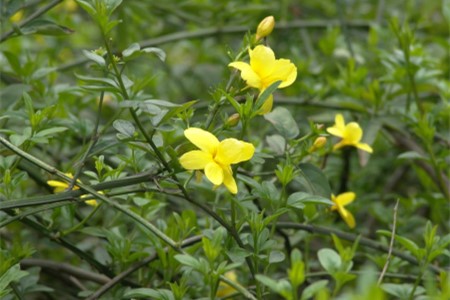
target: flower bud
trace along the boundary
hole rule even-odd
[[[259,24],[257,28],[256,35],[256,39],[257,41],[267,36],[273,31],[275,24],[275,20],[273,16],[269,16],[265,18],[259,23]]]
[[[238,113],[234,113],[236,114],[231,115],[227,120],[225,124],[228,127],[232,127],[236,126],[239,122],[240,118],[240,115]]]
[[[313,152],[317,150],[322,148],[326,143],[327,141],[326,137],[322,136],[319,136],[314,142],[312,146],[310,147],[309,152]]]

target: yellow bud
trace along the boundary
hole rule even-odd
[[[10,21],[13,23],[16,23],[22,20],[23,16],[24,15],[23,10],[20,10],[15,13],[15,14],[10,17]]]
[[[238,113],[234,113],[236,114],[231,115],[227,120],[225,124],[228,127],[232,127],[236,126],[239,122],[240,118],[240,115]]]
[[[321,136],[317,138],[316,139],[313,144],[309,150],[309,152],[313,152],[317,150],[322,148],[326,143],[327,141],[326,137]]]
[[[267,36],[273,31],[275,24],[275,20],[273,16],[269,16],[265,18],[259,23],[259,24],[257,28],[256,35],[256,39],[257,41]]]

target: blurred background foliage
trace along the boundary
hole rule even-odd
[[[374,1],[368,0],[317,0],[243,1],[182,0],[148,1],[126,0],[114,11],[114,18],[121,21],[111,32],[111,43],[117,56],[135,42],[143,47],[159,47],[165,52],[166,58],[163,62],[155,54],[142,56],[128,63],[122,73],[134,82],[134,90],[150,99],[160,99],[180,104],[198,100],[194,106],[172,124],[177,130],[159,131],[160,147],[171,147],[173,157],[184,152],[181,125],[203,122],[220,95],[218,88],[225,88],[230,76],[228,65],[252,37],[259,22],[268,15],[274,15],[276,22],[275,30],[266,41],[279,57],[288,58],[298,67],[298,77],[293,85],[275,93],[275,105],[288,108],[299,126],[301,135],[306,135],[315,124],[332,124],[336,113],[344,113],[346,119],[356,121],[364,128],[364,140],[374,147],[374,155],[351,154],[312,155],[307,161],[321,166],[334,194],[352,190],[359,196],[352,206],[357,222],[356,232],[388,244],[388,236],[375,233],[380,229],[390,230],[395,201],[399,198],[398,234],[421,245],[427,222],[438,225],[438,235],[448,234],[449,207],[450,83],[449,25],[450,2],[445,0]],[[103,75],[82,52],[104,48],[100,30],[90,16],[74,1],[0,0],[1,25],[0,64],[0,134],[8,137],[13,144],[61,170],[72,172],[86,150],[95,124],[99,94],[85,89],[82,76]],[[127,221],[125,217],[103,207],[102,213],[92,217],[87,226],[66,238],[81,251],[88,252],[109,271],[104,273],[111,277],[154,251],[163,253],[164,244]],[[25,257],[45,258],[80,265],[81,260],[59,245],[42,238],[70,228],[90,213],[91,207],[67,205],[39,213],[33,220],[43,226],[32,231],[17,221],[2,228],[2,273]],[[110,122],[117,117],[125,118],[117,94],[106,92],[100,123],[106,128],[86,165],[82,179],[93,184],[155,169],[157,165],[137,146],[116,139],[117,131]],[[208,227],[208,219],[197,215],[190,206],[173,207],[173,198],[148,191],[114,196],[154,222],[176,241]],[[0,200],[19,200],[50,193],[52,189],[45,183],[51,176],[15,156],[5,148],[0,148]],[[247,137],[261,152],[273,156],[253,170],[264,174],[254,179],[274,184],[274,171],[284,155],[277,154],[278,146],[266,139],[277,132],[272,125],[261,118],[251,126]],[[156,264],[165,271],[149,268],[139,272],[129,285],[152,282],[155,276],[163,281],[176,275],[177,261],[168,256]],[[327,212],[312,208],[301,214],[291,213],[290,220],[347,229],[345,224]],[[229,208],[221,198],[205,184],[198,194],[199,199],[227,213]],[[21,290],[48,292],[48,287],[33,284],[40,272],[29,269],[28,282],[20,281]],[[380,268],[384,264],[385,254],[359,252],[354,259],[358,264],[370,259]],[[76,295],[82,288],[72,283],[70,290],[44,294],[55,299]],[[220,124],[236,111],[229,105],[224,107],[213,124]],[[292,244],[313,239],[304,232],[290,232]],[[326,246],[333,247],[331,240],[317,240],[310,245],[312,253]],[[390,272],[404,272],[405,262],[393,259]],[[21,26],[30,17],[48,7],[38,22],[33,21]],[[448,265],[450,252],[442,249],[441,267]],[[287,187],[290,194],[297,191],[303,184],[296,182]],[[40,282],[58,289],[46,275],[41,276]],[[263,205],[271,206],[270,197],[263,198]],[[115,297],[123,296],[123,290],[117,287]],[[317,269],[320,263],[312,261],[310,268]],[[308,140],[302,147],[309,148],[314,140]],[[285,270],[274,267],[274,275]],[[85,291],[95,290],[94,282]],[[3,221],[9,217],[2,212]]]

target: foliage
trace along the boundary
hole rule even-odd
[[[449,230],[450,63],[449,48],[450,0],[391,1],[296,1],[234,0],[230,1],[44,0],[1,0],[0,65],[0,296],[4,299],[141,299],[450,299]]]

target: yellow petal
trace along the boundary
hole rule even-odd
[[[98,202],[94,199],[90,200],[86,200],[85,203],[89,205],[94,207],[98,206]]]
[[[283,88],[288,86],[292,84],[295,80],[297,76],[297,69],[293,63],[289,60],[285,59],[276,60],[272,67],[272,69],[269,75],[262,78],[263,84],[267,87],[276,81],[280,80],[283,82],[279,86],[279,88]]]
[[[368,152],[369,153],[373,153],[373,149],[368,144],[364,143],[358,143],[357,142],[356,147],[360,149]]]
[[[214,155],[217,147],[219,143],[218,139],[211,133],[202,129],[193,127],[192,127],[185,130],[184,133],[187,139],[193,143],[196,146],[202,150],[206,152],[208,152]]]
[[[205,167],[205,174],[208,179],[215,185],[219,185],[222,184],[224,178],[224,174],[223,170],[221,166],[214,162],[209,162]]]
[[[356,199],[356,194],[353,192],[346,192],[341,194],[340,194],[335,198],[334,202],[339,204],[342,206],[348,205],[349,204],[354,201],[355,197]]]
[[[339,210],[339,212],[342,218],[350,228],[354,228],[356,224],[354,217],[349,211],[344,208],[343,208]]]
[[[67,189],[69,186],[69,184],[67,183],[55,180],[50,180],[46,182],[48,183],[47,184],[52,187],[58,188],[62,188]]]
[[[254,146],[250,143],[244,142],[233,138],[229,138],[220,142],[220,143],[217,149],[217,153],[214,159],[221,164],[226,166],[227,165],[234,164],[251,159],[253,155],[255,150]]]
[[[249,64],[242,62],[233,62],[228,65],[229,66],[235,68],[241,71],[241,76],[248,86],[253,87],[259,89],[261,88],[261,81],[259,76],[252,68]]]
[[[352,122],[346,125],[344,133],[343,138],[344,139],[348,142],[348,143],[357,145],[355,144],[357,143],[361,140],[363,132],[358,123],[354,122]]]
[[[200,170],[205,168],[205,167],[208,163],[213,162],[212,156],[210,153],[198,150],[194,150],[186,153],[180,157],[179,161],[180,163],[183,167],[184,168],[188,170]]]
[[[273,95],[270,95],[269,97],[263,104],[258,112],[259,115],[263,115],[270,112],[272,110],[273,104]]]
[[[224,176],[223,183],[232,194],[237,194],[238,191],[236,182],[232,174],[231,166],[223,169]]]
[[[344,118],[342,114],[337,114],[335,117],[335,126],[343,131],[345,128],[345,122]]]
[[[332,134],[333,135],[338,137],[342,137],[344,133],[341,129],[335,126],[331,127],[329,127],[326,129],[328,133]]]
[[[271,75],[274,68],[275,62],[275,55],[273,51],[268,47],[261,45],[257,45],[253,50],[249,50],[250,61],[250,65],[254,72],[261,78],[267,77]]]

